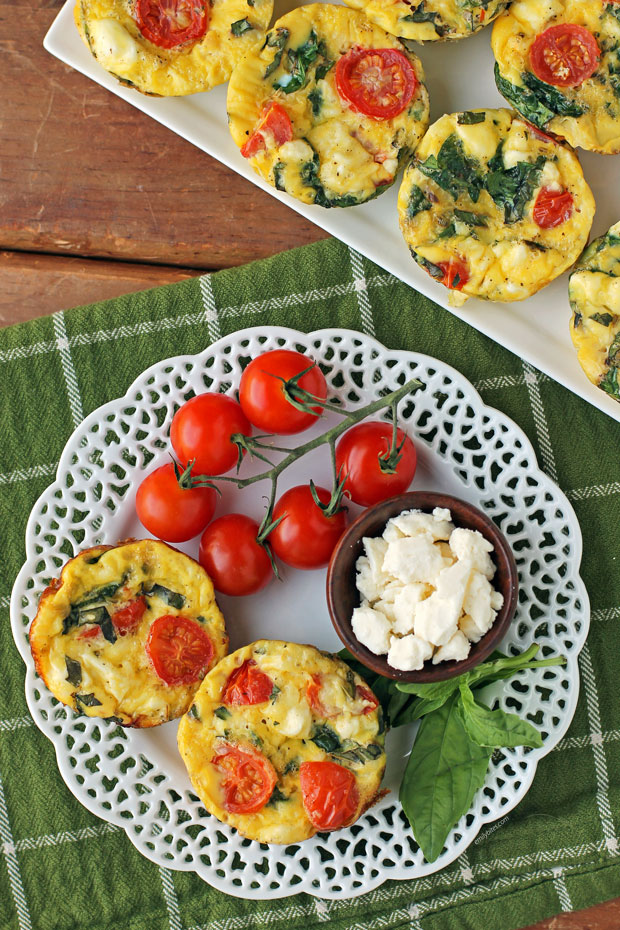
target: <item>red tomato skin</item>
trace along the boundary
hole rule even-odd
[[[356,688],[356,697],[361,700],[367,702],[367,706],[363,709],[362,714],[367,715],[373,712],[379,706],[379,701],[371,690],[367,687],[358,685]]]
[[[157,468],[144,479],[138,489],[136,497],[136,509],[138,517],[145,528],[157,538],[171,542],[181,542],[191,539],[200,533],[211,519],[215,510],[217,498],[216,492],[211,488],[196,488],[185,490],[179,487],[174,470],[174,466],[170,463]]]
[[[224,795],[224,806],[229,812],[237,814],[248,814],[255,813],[262,809],[270,798],[277,781],[277,775],[271,763],[264,755],[254,748],[243,748],[226,743],[217,754],[211,759],[211,763],[221,770],[222,776],[220,784]]]
[[[238,705],[254,705],[267,702],[273,693],[273,682],[270,677],[259,669],[252,659],[246,661],[231,673],[222,691],[221,700],[223,704]]]
[[[180,407],[175,414],[171,423],[170,438],[175,452],[182,463],[186,464],[195,459],[193,474],[219,475],[225,473],[235,466],[238,460],[238,449],[229,438],[236,433],[251,435],[252,427],[237,401],[228,395],[213,392],[202,394],[192,398]]]
[[[450,289],[462,290],[462,289],[469,279],[469,271],[467,265],[459,258],[451,258],[447,261],[438,263],[438,267],[443,271],[443,277],[440,282]]]
[[[204,532],[200,542],[199,560],[209,575],[217,591],[230,596],[245,596],[256,593],[269,584],[274,576],[270,560],[265,548],[256,541],[259,530],[259,524],[244,514],[226,514],[211,523]]]
[[[540,189],[533,208],[533,218],[539,227],[545,229],[555,228],[568,220],[574,211],[574,198],[568,190],[556,191],[547,187]]]
[[[209,4],[200,0],[136,0],[134,7],[136,22],[143,36],[158,47],[169,49],[191,41],[195,42],[204,36],[209,24]],[[175,29],[174,19],[180,12],[186,20],[189,15],[190,23],[185,28]]]
[[[413,443],[404,431],[398,428],[397,433],[397,441],[398,445],[404,442],[401,452],[401,457],[394,474],[386,474],[381,471],[379,456],[388,453],[392,443],[392,426],[388,422],[370,421],[357,424],[343,434],[336,447],[336,467],[339,473],[347,476],[344,489],[354,503],[367,507],[408,490],[415,473],[417,464],[417,455]]]
[[[275,505],[273,514],[274,520],[284,517],[269,535],[268,539],[275,553],[285,564],[298,569],[311,570],[321,568],[328,563],[334,548],[344,531],[346,524],[346,512],[342,509],[332,517],[326,517],[313,499],[309,485],[300,485],[286,491]],[[326,488],[316,487],[316,491],[321,502],[327,504],[332,496]]]
[[[328,707],[324,705],[320,697],[320,693],[322,685],[322,679],[321,675],[317,673],[313,673],[310,680],[306,686],[306,696],[312,710],[318,717],[326,719],[336,716],[341,712],[338,708]]]
[[[117,611],[112,616],[112,622],[118,634],[123,636],[135,630],[147,608],[146,599],[142,596],[133,600]]]
[[[98,624],[96,625],[87,627],[81,631],[78,635],[78,639],[88,640],[97,637],[101,632],[101,628]]]
[[[335,79],[338,93],[355,111],[379,120],[391,119],[404,111],[409,104],[418,86],[418,81],[413,68],[406,56],[397,49],[389,48],[371,49],[353,48],[340,58],[336,65]]]
[[[150,627],[145,648],[157,675],[166,684],[173,687],[178,685],[194,683],[204,677],[213,659],[214,647],[210,638],[197,622],[181,615],[165,615],[157,618]]]
[[[293,434],[305,430],[316,422],[321,413],[321,407],[314,407],[318,415],[298,410],[286,399],[281,379],[288,380],[311,366],[314,362],[311,358],[295,351],[278,349],[263,354],[252,360],[242,374],[239,390],[240,405],[248,418],[260,431],[278,434]],[[327,393],[326,381],[320,369],[315,365],[298,380],[299,386],[320,400],[325,400]]]
[[[555,24],[537,35],[529,50],[530,65],[535,76],[547,84],[560,87],[577,87],[593,75],[600,59],[600,50],[594,35],[585,27],[571,23]]]
[[[270,147],[278,147],[293,139],[293,127],[287,112],[279,103],[274,102],[262,108],[259,118],[259,122],[254,130],[240,150],[242,157],[251,158]]]
[[[358,790],[353,772],[329,760],[302,762],[299,771],[303,805],[310,820],[315,827],[322,831],[336,830],[347,824],[357,811],[359,800]]]

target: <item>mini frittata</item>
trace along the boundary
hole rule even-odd
[[[571,145],[606,154],[620,152],[620,3],[608,0],[514,0],[506,12],[495,21],[492,36],[492,47],[496,60],[495,75],[499,91],[529,122],[567,140]]]
[[[451,303],[461,305],[469,295],[496,301],[517,301],[532,295],[571,266],[585,246],[596,206],[574,151],[543,135],[507,109],[488,109],[443,115],[428,131],[406,171],[399,193],[398,204],[401,230],[414,258],[430,275],[453,290]]]
[[[583,253],[569,279],[569,299],[573,314],[570,327],[571,338],[578,354],[578,360],[589,380],[616,400],[620,400],[620,222],[612,226],[606,234],[594,240]]]
[[[181,720],[178,732],[179,748],[195,790],[209,812],[247,837],[265,843],[288,844],[307,839],[317,832],[333,830],[352,824],[376,799],[385,765],[383,720],[376,696],[342,660],[308,645],[261,640],[231,653],[205,678],[188,713]]]
[[[234,65],[247,54],[262,46],[273,9],[273,0],[147,0],[77,0],[74,15],[78,31],[100,65],[120,81],[146,94],[161,96],[180,96],[208,90],[228,80]]]
[[[233,72],[228,89],[229,125],[234,140],[253,167],[267,182],[303,201],[327,207],[358,205],[376,196],[392,184],[403,160],[412,152],[428,125],[429,107],[421,62],[400,41],[366,20],[360,12],[329,4],[313,4],[295,9],[277,21],[260,53],[248,56]]]
[[[384,0],[346,0],[347,5],[363,11],[366,17],[393,35],[409,40],[424,42],[460,39],[473,34],[489,24],[507,7],[509,0],[396,0],[388,3]]]
[[[199,563],[163,542],[150,539],[89,548],[65,563],[59,579],[53,581],[43,593],[28,638],[38,674],[59,701],[88,716],[113,717],[125,726],[150,727],[185,714],[203,677],[227,653],[228,641],[223,617],[217,605],[211,580]]]

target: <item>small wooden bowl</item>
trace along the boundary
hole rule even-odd
[[[336,631],[347,649],[363,664],[375,672],[388,678],[410,682],[433,682],[447,679],[469,671],[489,656],[502,640],[513,618],[517,604],[518,586],[518,573],[513,554],[505,537],[491,520],[481,511],[470,503],[448,495],[430,492],[409,492],[379,503],[364,511],[342,536],[333,553],[329,564],[326,583],[328,608]],[[411,509],[430,512],[436,507],[450,509],[455,526],[479,531],[494,547],[491,556],[496,566],[496,573],[492,581],[493,586],[503,594],[504,603],[489,631],[477,643],[472,644],[468,657],[461,661],[446,661],[433,665],[429,659],[419,671],[403,671],[390,667],[386,657],[374,654],[358,641],[352,630],[351,619],[354,608],[360,605],[360,595],[356,587],[356,563],[363,551],[363,538],[380,536],[390,518]]]

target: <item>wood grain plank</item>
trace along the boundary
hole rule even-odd
[[[321,230],[153,120],[49,55],[42,47],[43,37],[61,6],[61,0],[0,0],[0,56],[2,60],[2,170],[0,174],[0,248],[61,254],[74,254],[202,268],[230,267],[326,237]]]
[[[615,900],[581,911],[555,916],[523,930],[620,930],[620,898]]]

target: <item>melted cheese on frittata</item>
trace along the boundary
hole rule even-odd
[[[355,776],[359,797],[356,819],[375,799],[385,766],[383,725],[377,708],[365,713],[372,706],[358,689],[366,684],[338,658],[321,652],[312,646],[262,640],[238,650],[227,657],[204,679],[189,711],[181,720],[178,732],[179,748],[194,787],[208,811],[222,821],[231,824],[247,837],[263,842],[285,844],[309,838],[317,831],[304,809],[299,780],[299,766],[306,761],[330,760],[351,770]],[[263,809],[251,814],[230,813],[225,807],[220,785],[221,773],[212,760],[222,746],[254,747],[269,760],[277,774],[276,790]],[[274,683],[273,695],[265,702],[253,705],[222,704],[222,694],[231,674],[249,659]],[[320,717],[309,701],[307,689],[316,679],[320,681],[319,699],[329,717]]]
[[[577,350],[579,362],[590,381],[620,402],[620,223],[616,223],[604,236],[593,241],[584,252],[569,279],[569,298],[573,314],[570,327],[571,338]]]
[[[346,206],[364,202],[380,193],[393,182],[400,162],[414,149],[428,125],[429,107],[422,66],[418,59],[397,40],[353,10],[329,4],[312,4],[292,11],[276,22],[259,54],[251,54],[234,70],[229,86],[227,102],[231,134],[241,148],[257,125],[261,111],[267,102],[277,101],[286,111],[293,125],[294,141],[269,147],[250,159],[253,168],[269,183],[307,203],[317,202],[324,206]],[[335,62],[353,47],[372,48],[394,48],[406,55],[416,74],[418,85],[410,104],[402,113],[390,119],[375,119],[356,112],[339,96],[335,82]],[[283,89],[290,78],[289,49],[296,50],[313,38],[321,50],[308,66],[303,86],[287,94]]]
[[[366,17],[393,35],[407,39],[422,42],[455,39],[459,39],[475,33],[493,21],[508,5],[509,0],[481,0],[471,3],[460,0],[396,0],[388,4],[383,0],[346,0],[347,5],[363,11]]]
[[[273,11],[273,0],[210,0],[208,29],[201,39],[168,49],[152,44],[141,32],[132,14],[132,4],[126,0],[76,0],[75,19],[80,34],[99,63],[120,80],[145,93],[163,96],[179,96],[207,90],[226,81],[236,63],[251,51],[261,46]],[[237,35],[232,32],[231,25],[246,20],[247,24]]]
[[[594,212],[594,201],[575,153],[567,147],[539,137],[508,109],[482,110],[442,116],[427,132],[406,172],[399,192],[398,203],[401,230],[415,260],[433,276],[442,279],[440,264],[456,258],[466,264],[470,278],[461,291],[451,292],[454,304],[471,295],[498,301],[521,300],[535,293],[572,265],[586,243]],[[541,229],[533,219],[533,206],[543,186],[554,191],[569,191],[573,198],[574,210],[568,220],[553,228]]]
[[[496,78],[500,92],[529,121],[566,139],[571,145],[608,154],[620,151],[620,4],[602,0],[514,0],[505,14],[498,18],[493,26],[492,47],[497,63]],[[529,58],[529,50],[536,37],[550,27],[564,22],[586,27],[594,36],[601,52],[601,58],[593,75],[576,87],[555,87],[539,81],[533,73]]]
[[[119,718],[126,725],[151,726],[179,716],[186,711],[199,684],[169,686],[157,676],[145,647],[150,628],[157,618],[166,615],[179,615],[193,619],[210,638],[215,652],[211,667],[226,654],[228,642],[223,617],[216,603],[211,580],[199,563],[162,542],[145,540],[112,547],[98,547],[87,550],[69,561],[62,570],[59,586],[51,586],[44,593],[30,631],[30,642],[37,669],[47,686],[60,701],[90,716]],[[135,630],[109,642],[101,632],[92,638],[82,636],[86,630],[95,627],[82,619],[72,624],[69,619],[72,609],[89,600],[92,593],[107,588],[108,592],[97,601],[111,614],[144,592],[147,608]],[[68,676],[71,662],[79,663],[79,684],[71,683]],[[166,591],[177,595],[172,605],[166,597]]]

